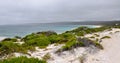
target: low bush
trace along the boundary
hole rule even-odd
[[[52,35],[48,37],[48,39],[51,43],[51,44],[60,42],[62,39],[60,36],[56,35]]]
[[[17,36],[16,36],[13,38],[20,39],[23,37]]]
[[[95,41],[91,40],[87,38],[78,38],[78,40],[83,42],[83,44],[87,47],[91,45],[93,45],[98,48],[101,49],[103,49],[103,46],[98,42],[97,43],[95,39]],[[98,39],[97,40],[98,41]]]
[[[105,36],[100,39],[112,38],[110,36]]]
[[[1,60],[0,63],[48,63],[46,61],[37,59],[38,58],[29,58],[21,56],[22,57],[18,57],[9,59]]]
[[[60,50],[59,48],[58,52],[62,51],[71,50],[74,48],[79,47],[83,47],[84,46],[83,42],[79,42],[75,39],[77,38],[72,38],[67,42],[65,43],[65,47],[64,45]]]
[[[102,45],[100,43],[96,42],[95,41],[95,46],[98,48],[103,50],[104,49]]]
[[[57,35],[57,33],[53,31],[41,31],[43,32],[38,32],[35,34],[42,34],[47,36],[56,35]]]
[[[0,42],[5,42],[3,41],[7,42],[5,41],[17,42],[17,39],[15,38],[6,38]]]
[[[28,35],[21,40],[24,40],[26,45],[31,46],[37,46],[41,48],[43,48],[49,45],[50,43],[51,45],[51,43],[48,38],[48,37],[42,34],[38,35],[40,34],[32,34]]]
[[[89,37],[92,38],[96,38],[93,36]]]
[[[27,49],[26,48],[21,46],[20,44],[15,43],[8,41],[10,42],[6,41],[8,42],[0,42],[0,56],[2,56],[6,54],[9,54],[15,52],[27,53]]]
[[[115,28],[120,28],[120,26],[104,26],[97,28],[93,28],[83,27],[79,27],[70,31],[66,31],[65,33],[74,33],[76,35],[80,36],[84,36],[85,34],[89,34],[97,32],[100,32],[108,29]],[[97,34],[96,36],[98,36]]]

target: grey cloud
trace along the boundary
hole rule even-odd
[[[120,3],[119,5],[120,0],[0,0],[0,20],[1,24],[8,24],[25,23],[30,23],[37,22],[35,23],[40,22],[38,23],[45,22],[51,22],[68,21],[77,21],[75,20],[79,21],[84,20],[82,21],[88,20],[86,21],[97,20],[95,21],[100,20],[111,20],[120,19]]]

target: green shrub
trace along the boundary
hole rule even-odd
[[[83,27],[79,27],[70,31],[66,31],[65,33],[75,33],[75,35],[82,36],[84,36],[86,34],[95,33],[96,32],[100,32],[108,29],[115,28],[119,28],[120,26],[104,26],[97,28],[93,28]],[[96,36],[98,36],[97,34]]]
[[[92,40],[88,38],[80,38],[77,40],[82,41],[83,44],[85,44],[83,45],[87,47],[91,45],[92,45],[100,49],[103,49],[103,47],[100,43],[96,42],[96,39],[95,41]],[[98,38],[97,40],[98,41]]]
[[[29,46],[22,44],[24,45],[20,45],[20,44],[9,41],[5,41],[7,42],[0,42],[0,56],[3,56],[7,54],[7,55],[15,52],[23,53],[27,54],[28,50],[33,51],[35,51],[35,48],[33,46]]]
[[[84,46],[83,42],[77,42],[76,39],[72,39],[68,42],[64,44],[66,45],[62,47],[61,50],[63,51],[70,50],[77,47],[83,47]]]
[[[100,49],[104,49],[102,45],[100,43],[96,42],[95,41],[95,46]]]
[[[93,34],[97,37],[99,37],[101,35],[95,34]]]
[[[64,42],[65,43],[73,39],[76,39],[75,35],[70,33],[63,33],[58,36],[62,39],[58,42]]]
[[[19,44],[16,44],[12,42],[7,42],[9,41],[5,42],[1,42],[0,45],[0,53],[1,51],[0,56],[3,56],[4,54],[8,54],[22,50],[21,49],[21,48]]]
[[[72,49],[73,45],[77,44],[76,43],[76,41],[71,41],[73,42],[68,42],[65,44],[66,45],[62,47],[63,52],[64,50],[68,50]]]
[[[92,38],[96,38],[93,36],[89,37]]]
[[[110,36],[105,36],[100,39],[112,38]]]
[[[22,57],[18,57],[9,59],[1,60],[0,63],[48,63],[46,61],[37,59],[38,58],[29,58],[21,56]]]
[[[57,35],[52,35],[48,37],[48,40],[52,43],[50,44],[54,43],[58,43],[62,38]]]
[[[41,31],[43,32],[38,32],[35,34],[42,34],[46,36],[57,35],[57,33],[53,31]]]
[[[3,41],[7,42],[5,41],[17,42],[17,39],[15,38],[6,38],[0,42],[5,42]]]
[[[20,39],[23,37],[17,36],[16,36],[13,38]]]
[[[84,36],[85,35],[84,31],[81,31],[77,33],[74,33],[78,36]]]
[[[44,47],[48,46],[50,43],[51,45],[51,43],[48,38],[47,36],[41,34],[39,35],[35,34],[32,34],[28,35],[22,39],[26,42],[24,43],[27,44],[29,46],[38,46],[43,48]]]

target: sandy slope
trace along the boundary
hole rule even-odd
[[[100,34],[101,36],[108,35],[106,36],[111,36],[111,39],[104,39],[101,44],[103,45],[104,49],[105,50],[102,50],[97,53],[93,55],[89,55],[89,57],[88,57],[86,62],[84,63],[120,63],[120,32],[115,33],[116,31],[120,31],[119,29],[115,29],[112,31],[101,33]],[[112,32],[112,34],[108,33],[111,32]]]

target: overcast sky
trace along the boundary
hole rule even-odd
[[[119,20],[120,18],[120,0],[0,0],[0,24],[11,24],[28,23],[35,23],[39,22],[40,23],[53,22],[70,21],[81,21],[102,20]]]

